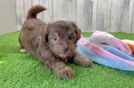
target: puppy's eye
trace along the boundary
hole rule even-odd
[[[73,40],[73,37],[71,36],[68,37],[69,40]]]
[[[53,38],[53,41],[57,41],[57,38]]]
[[[55,37],[52,39],[53,43],[57,43],[59,40],[59,38],[57,37]]]

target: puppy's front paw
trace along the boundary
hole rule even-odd
[[[76,57],[78,58],[74,58],[74,63],[78,65],[80,65],[84,67],[91,67],[92,66],[92,62],[90,60],[83,57]]]
[[[82,62],[81,60],[81,65],[85,67],[92,67],[93,64],[90,60],[83,58]]]
[[[92,66],[92,62],[88,59],[84,57],[78,53],[77,52],[74,58],[73,57],[73,62],[78,65],[80,65],[84,67],[91,67]]]
[[[68,78],[70,78],[74,76],[75,74],[73,70],[69,67],[65,66],[67,67],[62,68],[57,70],[56,73],[61,79]]]

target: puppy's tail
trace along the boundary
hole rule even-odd
[[[37,5],[33,6],[33,7],[29,9],[27,16],[27,19],[32,18],[36,18],[37,14],[45,10],[46,10],[46,8],[42,6],[38,5]]]

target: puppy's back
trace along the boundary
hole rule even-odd
[[[27,18],[22,27],[22,31],[23,30],[27,29],[26,30],[30,29],[31,30],[38,29],[39,32],[39,28],[40,29],[45,26],[46,26],[46,23],[36,18],[38,13],[42,12],[42,11],[46,10],[46,8],[42,6],[38,5],[36,5],[32,7],[28,10],[27,17],[25,18]]]
[[[47,25],[46,23],[36,18],[37,14],[45,10],[46,8],[42,6],[38,5],[35,5],[37,6],[32,6],[34,7],[30,8],[27,14],[27,18],[23,25],[22,24],[22,28],[20,32],[19,40],[21,49],[23,49],[23,48],[29,53],[32,55],[38,56],[36,54],[37,49],[36,51],[37,48],[38,42],[39,40],[40,42],[40,37],[42,30],[45,30]]]

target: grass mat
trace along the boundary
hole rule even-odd
[[[19,32],[15,32],[13,33],[6,34],[4,35],[0,35],[0,88],[134,88],[134,72],[126,72],[114,69],[99,65],[95,64],[94,64],[93,68],[84,68],[73,64],[69,64],[74,70],[76,72],[76,76],[70,79],[61,80],[52,73],[54,72],[49,71],[47,67],[45,67],[38,62],[40,61],[34,60],[28,54],[20,53],[19,51],[19,47],[18,38]],[[112,33],[117,37],[123,39],[133,39],[134,41],[134,34],[120,33]],[[90,33],[84,33],[85,38],[86,37],[89,37]]]

